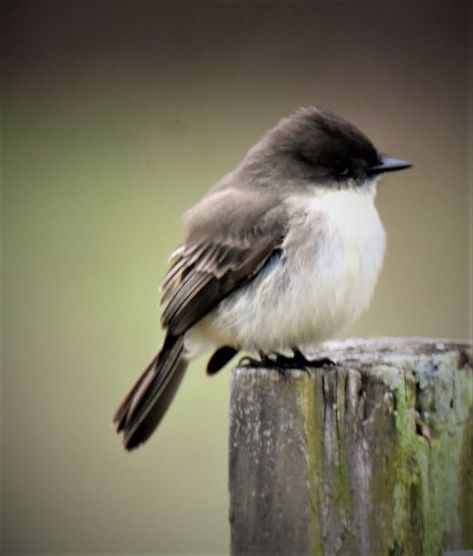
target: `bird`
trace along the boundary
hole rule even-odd
[[[216,183],[184,216],[185,240],[171,255],[169,268],[161,284],[162,326],[166,334],[163,343],[116,411],[112,422],[126,450],[133,450],[148,440],[166,413],[180,385],[190,361],[206,352],[211,353],[206,372],[213,376],[239,352],[253,354],[247,361],[248,365],[282,368],[325,365],[327,360],[308,360],[303,352],[337,335],[355,322],[369,306],[382,265],[385,251],[385,232],[374,202],[380,177],[385,173],[410,168],[412,163],[382,155],[361,130],[335,113],[316,106],[305,106],[284,117],[250,149],[239,164]]]

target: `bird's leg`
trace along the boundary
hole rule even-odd
[[[293,357],[287,357],[280,354],[276,354],[276,361],[278,365],[282,368],[287,369],[300,369],[305,370],[308,368],[319,368],[329,366],[333,366],[336,364],[328,358],[323,358],[312,360],[308,360],[301,351],[297,348],[292,348],[293,353],[294,353]]]

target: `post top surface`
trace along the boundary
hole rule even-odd
[[[468,340],[460,340],[437,338],[407,337],[385,337],[383,338],[357,339],[352,338],[343,340],[326,342],[310,352],[305,353],[306,358],[310,360],[322,358],[329,358],[338,366],[362,369],[368,366],[388,364],[396,366],[403,363],[415,365],[420,361],[427,359],[433,359],[439,362],[457,360],[459,368],[469,365],[473,366],[472,342]]]
[[[382,338],[359,339],[353,338],[337,341],[330,341],[321,345],[319,352],[338,354],[342,356],[370,354],[373,355],[379,354],[392,355],[429,355],[468,350],[472,350],[472,342],[469,340],[459,340],[439,338],[409,337],[380,337]]]

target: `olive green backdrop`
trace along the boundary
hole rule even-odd
[[[204,360],[192,366],[173,406],[156,435],[139,452],[125,454],[109,423],[115,407],[160,341],[157,305],[159,281],[166,269],[166,257],[181,239],[180,216],[276,121],[300,105],[316,103],[339,113],[360,126],[384,152],[414,161],[415,169],[384,178],[377,201],[389,238],[384,269],[369,313],[347,335],[417,335],[461,338],[471,336],[471,192],[467,180],[472,148],[467,119],[471,117],[471,79],[468,75],[468,9],[466,3],[445,2],[364,3],[204,2],[9,2],[3,8],[2,152],[3,156],[3,418],[2,487],[3,549],[5,553],[227,553],[229,536],[227,482],[227,414],[230,368],[210,380],[204,376]]]

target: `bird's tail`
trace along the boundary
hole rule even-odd
[[[151,361],[121,404],[115,414],[113,421],[117,433],[123,432],[123,442],[126,449],[131,450],[147,440],[157,427],[172,401],[182,379],[188,363],[183,354],[184,348],[184,336],[172,336],[168,335],[161,349]]]

